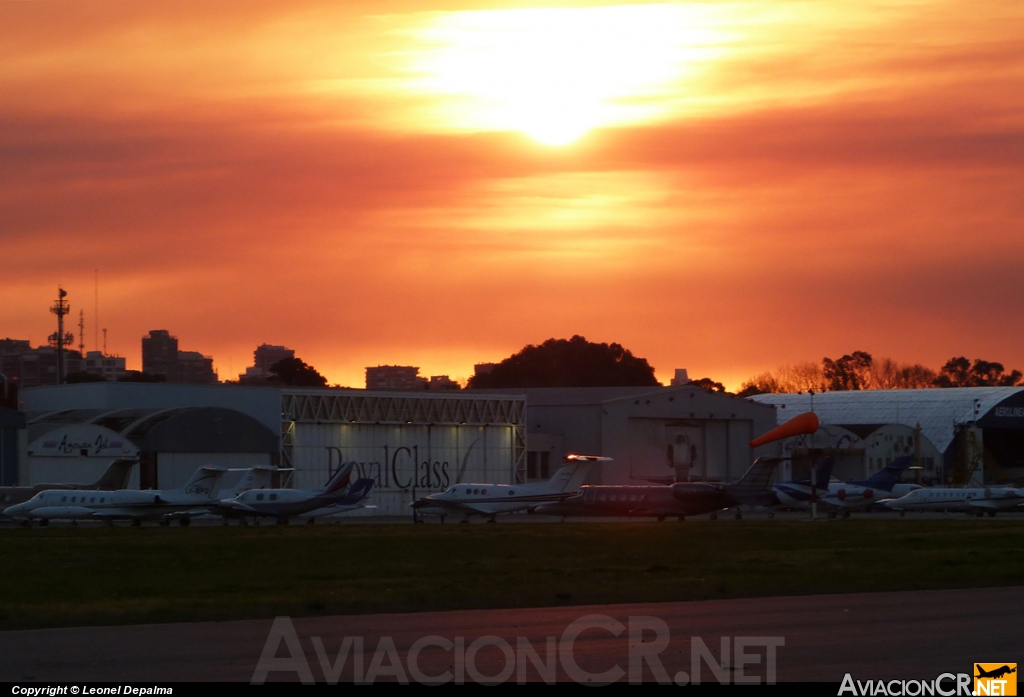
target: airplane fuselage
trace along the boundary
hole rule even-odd
[[[989,488],[946,488],[937,487],[917,489],[902,497],[885,502],[886,507],[901,511],[912,510],[1004,510],[1024,504],[1024,489],[1016,489],[1011,487]]]
[[[465,483],[454,485],[444,491],[424,497],[412,503],[412,507],[423,513],[434,515],[442,515],[454,512],[485,515],[493,515],[534,509],[539,506],[564,500],[577,492],[553,491],[549,481],[517,485],[499,484]]]
[[[558,503],[541,506],[535,511],[540,514],[560,516],[664,517],[683,517],[712,512],[735,505],[737,501],[725,490],[712,484],[692,483],[678,483],[670,486],[660,485],[608,485],[584,486],[578,494]]]

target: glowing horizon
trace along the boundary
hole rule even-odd
[[[94,268],[100,271],[100,318],[111,348],[137,367],[141,339],[150,329],[169,329],[183,348],[213,355],[221,378],[235,379],[260,343],[285,344],[337,384],[362,385],[365,366],[402,363],[465,381],[474,363],[500,360],[528,345],[579,334],[594,342],[617,342],[651,362],[664,383],[676,367],[732,385],[776,366],[857,351],[938,367],[954,354],[1024,366],[1011,317],[1022,301],[1024,109],[1024,6],[993,1],[779,2],[652,3],[464,1],[442,10],[405,0],[365,4],[262,0],[244,9],[217,3],[198,13],[163,0],[141,4],[53,2],[0,4],[0,86],[1,270],[0,335],[43,343],[53,329],[48,308],[59,282],[69,290],[74,314],[84,308],[90,344]]]

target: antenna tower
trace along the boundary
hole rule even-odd
[[[64,316],[70,313],[70,307],[66,298],[67,292],[58,286],[58,298],[50,309],[52,313],[56,314],[58,319],[58,328],[57,332],[49,336],[49,344],[57,347],[57,384],[64,384],[65,375],[64,347],[72,345],[74,340],[73,334],[63,332]]]
[[[107,354],[107,329],[103,327],[103,355],[106,356]]]
[[[84,311],[80,309],[79,326],[79,351],[83,358],[85,357],[84,330]]]

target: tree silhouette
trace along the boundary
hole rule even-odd
[[[636,357],[628,350],[616,343],[609,344],[588,342],[584,337],[576,335],[569,339],[550,339],[538,346],[529,345],[496,365],[490,373],[475,375],[469,379],[468,388],[584,387],[601,386],[659,386],[652,367],[645,359]]]
[[[827,357],[823,358],[822,369],[828,390],[860,390],[869,388],[870,384],[871,369],[873,360],[869,353],[862,351],[856,351],[851,354],[847,354],[834,361]]]
[[[965,356],[952,358],[943,366],[938,377],[934,380],[934,384],[939,387],[1012,386],[1019,384],[1023,376],[1020,370],[1013,370],[1009,374],[1004,373],[1004,367],[1001,363],[975,359],[972,364]]]
[[[314,368],[297,357],[289,357],[276,362],[269,368],[269,372],[276,376],[283,385],[299,387],[325,387],[328,380]]]

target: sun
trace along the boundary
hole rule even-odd
[[[721,41],[706,7],[683,5],[631,5],[593,8],[527,9],[460,12],[434,15],[414,32],[420,48],[410,53],[408,87],[436,99],[439,120],[454,130],[516,130],[548,146],[571,143],[595,128],[654,120],[671,108],[679,83],[691,75],[702,61],[714,55]]]

